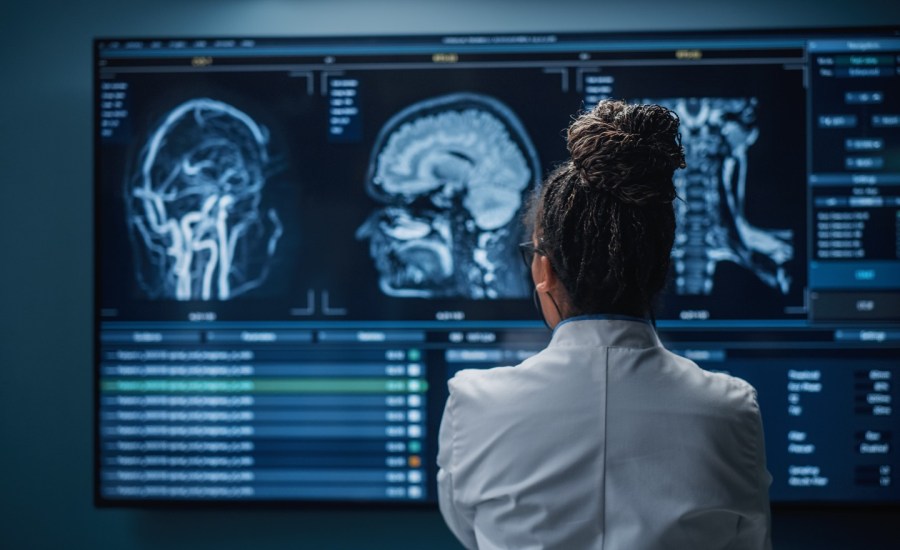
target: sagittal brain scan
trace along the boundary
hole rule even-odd
[[[675,172],[676,193],[682,200],[676,202],[677,232],[672,258],[676,274],[676,293],[684,295],[707,295],[713,292],[715,272],[718,262],[729,261],[751,271],[765,284],[783,294],[788,294],[792,280],[784,265],[794,257],[792,230],[764,229],[754,226],[745,216],[748,170],[748,151],[759,138],[759,131],[755,121],[757,102],[755,98],[705,98],[652,99],[645,102],[660,104],[676,112],[681,120],[681,131],[688,169]]]
[[[357,238],[370,241],[370,254],[379,273],[379,286],[384,294],[394,297],[492,299],[527,297],[530,292],[524,266],[515,256],[516,243],[522,239],[520,215],[525,195],[539,184],[540,170],[537,154],[519,119],[507,106],[489,96],[464,93],[441,96],[414,104],[392,117],[383,127],[375,143],[365,184],[369,195],[384,206],[370,215],[357,231]]]
[[[127,177],[125,194],[127,221],[136,259],[136,279],[149,298],[181,300],[229,300],[257,287],[265,281],[282,229],[275,209],[263,211],[260,207],[269,157],[267,151],[268,133],[243,112],[228,104],[211,99],[199,98],[185,102],[172,109],[149,135],[135,168]]]

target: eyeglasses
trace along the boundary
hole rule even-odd
[[[527,241],[518,244],[519,251],[525,264],[530,271],[535,254],[545,255],[544,252],[537,248],[532,241]]]

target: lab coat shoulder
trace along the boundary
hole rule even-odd
[[[448,383],[451,403],[460,421],[470,428],[472,421],[479,424],[489,418],[495,422],[514,421],[524,415],[541,415],[540,401],[553,387],[552,380],[558,376],[562,369],[555,368],[553,355],[545,350],[514,367],[497,367],[489,369],[467,369],[458,372]]]
[[[490,409],[497,409],[496,404],[505,398],[515,402],[520,395],[530,392],[541,392],[544,388],[543,383],[547,382],[547,371],[553,367],[553,354],[548,350],[544,350],[514,367],[509,366],[486,369],[467,369],[459,371],[449,382],[450,395],[458,398],[483,403],[486,399]]]
[[[507,393],[497,390],[509,382],[509,376],[505,375],[505,371],[511,371],[513,367],[499,367],[487,370],[470,369],[457,372],[448,382],[449,394],[440,426],[438,464],[439,506],[448,526],[467,549],[478,548],[475,524],[477,507],[483,498],[486,486],[494,480],[479,473],[485,466],[497,462],[484,459],[490,453],[497,454],[496,446],[491,435],[503,431],[493,417],[505,407],[498,406],[498,400],[503,400]]]
[[[660,348],[666,359],[659,364],[670,373],[661,381],[655,392],[663,407],[672,414],[683,414],[697,433],[705,433],[706,437],[720,442],[729,441],[730,458],[748,466],[745,471],[755,471],[765,466],[761,418],[756,389],[743,379],[725,373],[703,370],[692,361]],[[632,381],[642,382],[641,377],[634,377]],[[639,390],[645,392],[648,387],[644,387]]]
[[[468,369],[457,372],[448,382],[449,394],[448,406],[458,426],[465,426],[467,430],[476,429],[489,418],[495,422],[499,421],[517,407],[511,406],[516,404],[522,394],[539,389],[535,383],[527,374],[526,363],[515,367],[497,367],[489,369]]]
[[[691,361],[659,347],[652,351],[630,352],[630,360],[624,357],[611,357],[619,368],[610,370],[609,393],[607,502],[610,512],[607,518],[613,526],[607,541],[612,547],[643,548],[648,541],[657,547],[764,548],[768,545],[768,489],[770,478],[766,468],[761,419],[755,389],[747,382],[731,375],[704,370]],[[641,518],[657,518],[648,522]]]
[[[702,410],[715,417],[729,417],[745,421],[758,417],[759,411],[756,389],[743,379],[724,373],[705,370],[692,361],[662,348],[657,348],[656,353],[661,354],[660,361],[655,361],[664,374],[660,382],[665,383],[667,391],[689,395],[690,399],[681,401],[685,406]]]
[[[602,454],[602,417],[597,384],[591,377],[592,370],[551,348],[514,367],[461,371],[449,382],[450,392],[440,434],[439,483],[442,487],[441,508],[451,528],[465,545],[471,547],[475,537],[480,548],[590,548],[602,529],[602,472],[596,470],[597,461]]]
[[[557,395],[570,393],[559,389],[562,369],[559,360],[546,350],[514,367],[499,367],[481,370],[464,370],[457,373],[449,382],[450,395],[446,406],[441,445],[450,444],[456,450],[452,466],[459,474],[472,473],[477,482],[466,486],[474,491],[482,490],[481,479],[474,472],[486,469],[503,471],[500,463],[507,463],[514,470],[528,462],[522,449],[537,450],[532,448],[553,445],[552,429],[547,424],[554,422],[554,409],[564,410],[565,406]],[[484,461],[489,454],[490,460]]]
[[[738,516],[737,532],[725,547],[732,549],[771,549],[770,528],[770,516],[768,492],[772,479],[767,467],[762,421],[755,388],[743,379],[720,373],[706,373],[721,386],[723,398],[717,411],[728,421],[722,423],[722,429],[719,433],[719,440],[730,443],[727,447],[731,449],[730,459],[732,468],[723,486],[729,488],[734,513]],[[721,451],[723,456],[729,455]]]

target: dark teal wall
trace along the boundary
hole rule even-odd
[[[4,0],[0,6],[0,281],[0,545],[4,548],[281,548],[429,548],[456,547],[437,512],[341,511],[167,511],[95,510],[92,505],[92,389],[91,358],[92,250],[91,37],[101,36],[258,35],[629,30],[900,24],[900,1],[759,0],[742,2],[683,0],[578,1],[574,0],[293,0]],[[860,547],[857,537],[885,539],[897,521],[885,512],[781,511],[775,516],[775,535],[782,548]]]

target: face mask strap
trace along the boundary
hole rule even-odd
[[[533,301],[534,305],[540,316],[542,321],[548,329],[552,330],[552,328],[547,321],[542,309],[539,298],[537,289],[535,287],[533,290]],[[546,293],[557,312],[560,319],[564,318],[563,317],[557,303],[551,294],[549,292]]]
[[[533,287],[533,303],[542,321],[548,330],[552,330],[549,324],[546,319],[541,306],[540,303],[537,289]]]

